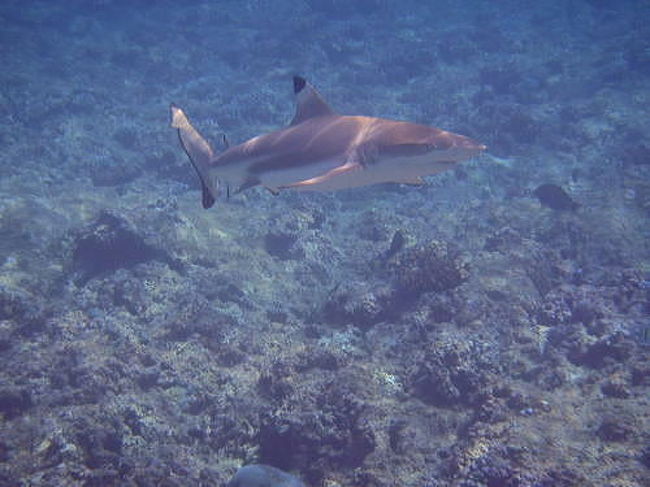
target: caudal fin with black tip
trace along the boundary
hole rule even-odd
[[[218,190],[217,181],[209,175],[209,165],[214,156],[213,150],[208,142],[192,125],[182,109],[171,103],[170,109],[171,113],[171,126],[177,129],[180,141],[183,148],[188,156],[200,179],[202,188],[202,204],[205,209],[212,207],[218,194]]]

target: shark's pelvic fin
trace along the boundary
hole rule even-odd
[[[260,183],[259,179],[258,179],[254,177],[249,177],[238,187],[236,192],[239,193],[249,188],[256,186]]]
[[[202,204],[205,209],[212,207],[214,204],[217,191],[208,173],[209,164],[214,155],[212,148],[205,138],[193,127],[182,109],[173,104],[170,106],[172,122],[171,126],[177,129],[181,144],[188,156],[200,179],[202,188]]]
[[[311,118],[336,114],[323,99],[314,87],[303,78],[299,76],[294,76],[293,81],[294,87],[294,91],[297,101],[296,113],[290,125],[296,125],[305,121]]]

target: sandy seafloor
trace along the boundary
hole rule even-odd
[[[220,486],[244,463],[266,463],[294,473],[312,487],[637,486],[650,485],[650,5],[645,1],[324,1],[2,1],[0,11],[0,486]],[[233,143],[282,126],[292,117],[291,75],[304,74],[340,112],[412,120],[465,134],[483,142],[508,165],[482,158],[427,180],[425,187],[383,185],[335,193],[280,193],[252,189],[203,211],[197,180],[168,123],[168,103],[178,103],[213,141],[224,131]],[[559,210],[534,192],[542,183],[560,186],[579,208]]]

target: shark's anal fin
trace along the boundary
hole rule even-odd
[[[315,88],[303,78],[299,76],[294,76],[293,80],[294,86],[294,91],[297,101],[296,113],[290,125],[296,125],[311,118],[335,114],[334,112],[322,98]]]
[[[230,146],[230,144],[228,139],[226,135],[222,133],[220,136],[221,140],[221,144],[223,148],[223,150],[227,150]]]
[[[237,189],[236,193],[239,193],[245,190],[258,185],[260,183],[259,179],[258,179],[254,177],[248,177]]]
[[[334,168],[319,176],[283,186],[280,188],[297,188],[321,184],[326,182],[331,179],[353,171],[362,170],[363,166],[354,159]]]

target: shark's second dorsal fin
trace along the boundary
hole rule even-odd
[[[290,125],[295,125],[301,123],[308,119],[327,115],[331,115],[335,113],[321,97],[314,87],[303,78],[299,76],[293,76],[294,91],[297,101],[296,113]]]

